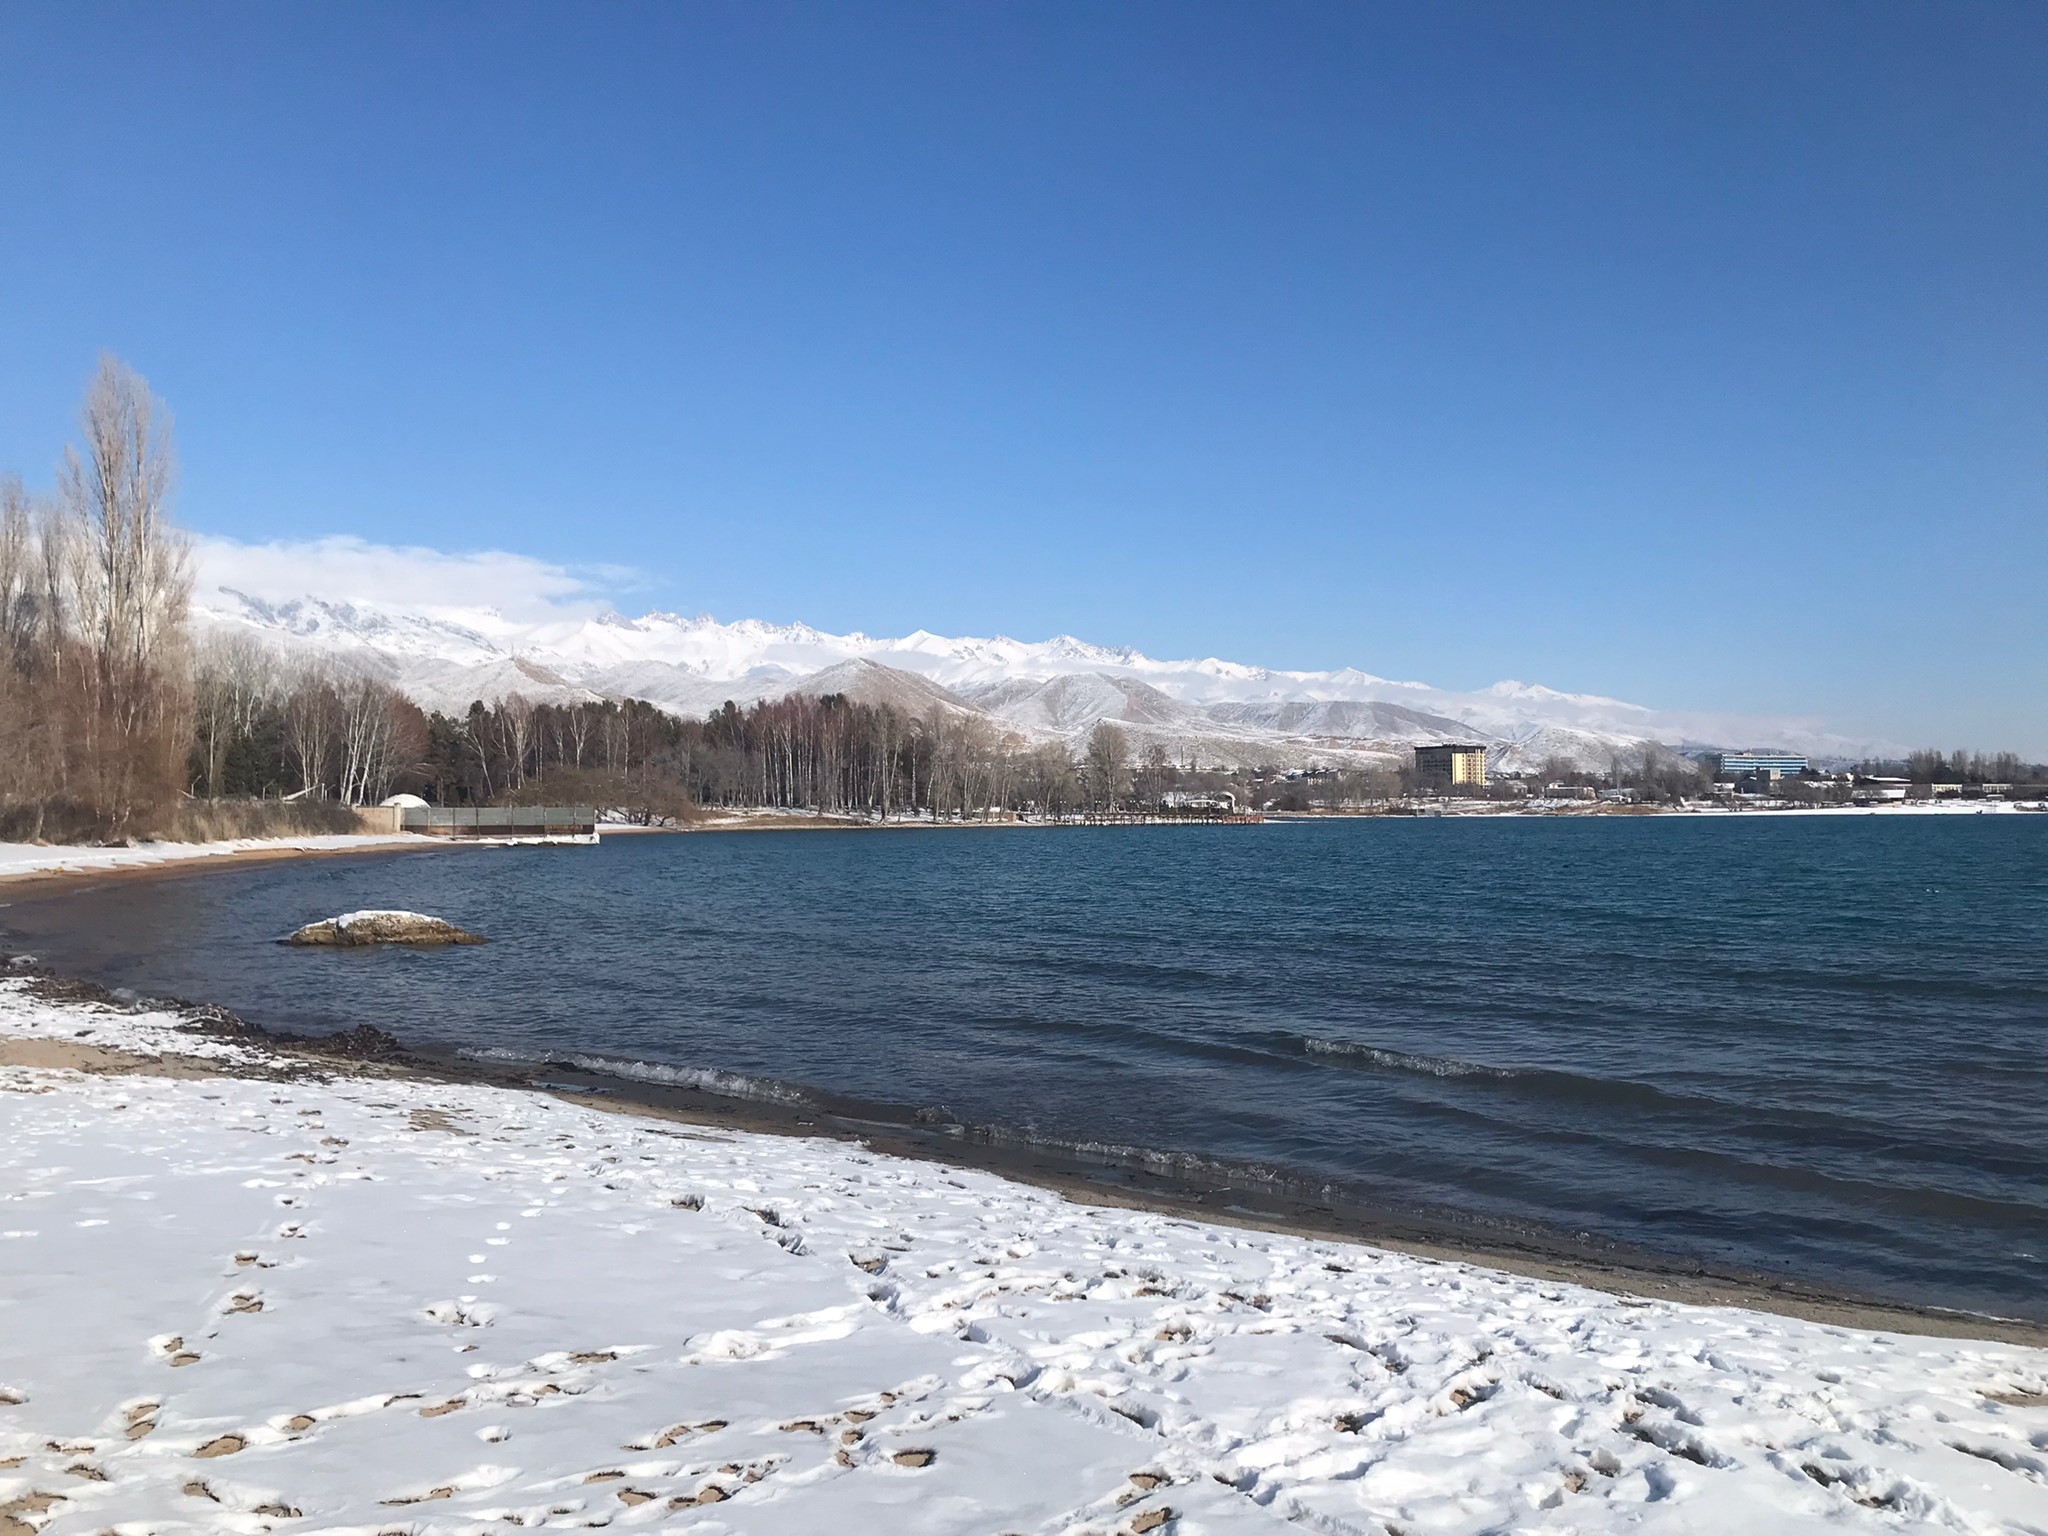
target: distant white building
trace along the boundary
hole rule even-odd
[[[1780,777],[1805,775],[1809,770],[1809,760],[1803,755],[1743,752],[1718,754],[1712,759],[1716,778],[1774,780]]]

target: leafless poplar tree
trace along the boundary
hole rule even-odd
[[[340,732],[341,702],[326,666],[316,662],[302,668],[287,697],[283,720],[283,743],[299,774],[300,793],[317,796],[325,794]]]
[[[498,729],[499,743],[506,765],[506,772],[513,789],[523,788],[527,778],[529,758],[535,744],[535,711],[531,702],[517,692],[505,696],[494,716]]]
[[[1084,764],[1090,803],[1097,811],[1113,810],[1125,791],[1129,774],[1130,752],[1124,732],[1108,720],[1097,722],[1088,740]]]
[[[131,820],[139,802],[180,782],[183,752],[190,737],[184,622],[191,584],[188,540],[169,522],[168,502],[173,470],[169,414],[138,373],[111,358],[103,358],[80,413],[85,453],[67,450],[59,481],[64,518],[70,527],[57,557],[68,574],[73,617],[87,652],[91,695],[85,750],[94,771],[100,806],[118,833]]]
[[[395,764],[402,698],[390,685],[369,676],[357,675],[345,679],[338,688],[341,761],[340,797],[347,805],[363,805],[383,798],[387,791]]]
[[[285,693],[284,670],[277,652],[247,634],[208,632],[193,642],[192,668],[198,785],[209,798],[221,794],[226,772],[226,757],[232,743],[250,736],[261,713]]]

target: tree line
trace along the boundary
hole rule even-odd
[[[685,721],[640,700],[531,701],[515,694],[453,715],[424,711],[379,673],[376,658],[285,656],[253,635],[188,633],[191,547],[168,513],[175,472],[169,412],[134,370],[102,359],[80,410],[80,442],[64,451],[52,494],[31,496],[18,476],[0,477],[0,837],[38,839],[205,835],[351,823],[332,808],[369,804],[401,791],[444,805],[586,803],[642,821],[678,821],[695,808],[765,807],[876,817],[975,818],[1016,811],[1053,818],[1157,806],[1170,791],[1232,792],[1240,805],[1336,810],[1383,803],[1414,788],[1412,765],[1281,775],[1271,768],[1197,774],[1103,721],[1076,753],[1061,743],[1033,743],[976,715],[939,707],[920,714],[839,696],[780,698]],[[1609,783],[1672,799],[1704,788],[1702,767],[1662,748],[1646,748],[1593,776],[1562,760],[1545,764],[1544,781]],[[1898,766],[1919,782],[2040,782],[2048,771],[2005,755],[1928,751]],[[263,807],[279,814],[222,820],[220,807]]]
[[[132,368],[104,357],[80,409],[80,442],[64,452],[53,494],[32,496],[16,474],[0,478],[0,837],[42,840],[283,829],[279,819],[230,825],[195,810],[226,805],[295,806],[297,820],[320,822],[312,807],[369,805],[399,791],[448,805],[574,800],[652,821],[681,818],[692,805],[785,807],[871,815],[982,816],[1029,806],[1055,816],[1117,806],[1159,778],[1152,755],[1134,766],[1121,732],[1102,726],[1078,763],[1059,745],[1030,745],[977,717],[939,709],[921,717],[840,697],[786,698],[687,722],[634,699],[537,704],[515,695],[453,715],[425,712],[377,672],[376,659],[287,657],[251,634],[187,632],[193,568],[189,541],[169,517],[175,469],[169,410]]]
[[[920,716],[838,695],[786,697],[742,709],[729,702],[704,720],[681,719],[640,700],[533,701],[515,693],[455,716],[424,712],[386,682],[327,663],[294,662],[251,637],[213,636],[194,647],[195,738],[191,761],[192,793],[213,797],[301,795],[365,805],[402,791],[441,805],[587,803],[645,821],[681,820],[694,807],[787,809],[880,818],[909,814],[965,820],[1021,810],[1056,818],[1150,803],[1183,777],[1157,747],[1133,759],[1121,730],[1099,725],[1078,762],[1060,743],[1030,744],[976,716],[938,708]]]
[[[2048,782],[2048,765],[2026,762],[2013,752],[1985,754],[1961,749],[1946,754],[1937,748],[1912,752],[1903,765],[1889,765],[1903,771],[1900,775],[1920,784],[1946,783],[1972,785],[1985,784],[2037,784]]]
[[[1121,731],[1101,727],[1078,762],[1058,743],[1032,745],[976,716],[940,708],[918,715],[837,695],[786,697],[741,708],[730,701],[703,720],[681,719],[635,699],[536,704],[513,694],[493,704],[474,703],[464,719],[427,716],[429,748],[420,771],[420,793],[442,803],[570,801],[595,804],[646,819],[681,817],[690,807],[782,809],[877,818],[911,815],[964,820],[1023,810],[1058,818],[1125,806],[1145,782],[1142,768],[1133,766]]]
[[[0,837],[41,840],[282,829],[293,817],[230,823],[197,815],[198,806],[294,806],[296,820],[322,824],[315,807],[366,805],[403,791],[446,806],[552,801],[590,803],[646,821],[679,819],[694,805],[776,807],[881,816],[909,813],[966,818],[1031,807],[1054,817],[1116,807],[1164,782],[1156,749],[1134,764],[1122,732],[1102,725],[1078,761],[1058,744],[1031,745],[975,716],[939,709],[922,716],[833,696],[725,706],[704,721],[684,721],[636,699],[537,703],[515,695],[452,715],[424,711],[378,673],[375,658],[285,656],[253,635],[187,632],[192,575],[191,545],[168,514],[175,473],[170,413],[136,371],[103,357],[80,410],[80,444],[65,451],[53,495],[31,496],[18,476],[0,477]]]
[[[0,478],[0,834],[33,838],[125,833],[162,824],[176,803],[191,732],[192,702],[185,621],[191,581],[189,545],[167,517],[173,470],[168,412],[135,372],[109,359],[101,363],[81,410],[81,444],[65,449],[53,496],[31,497],[15,474]]]

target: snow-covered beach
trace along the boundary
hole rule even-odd
[[[15,978],[0,983],[0,1531],[433,1531],[592,1528],[730,1531],[1085,1532],[1636,1530],[2048,1531],[2048,1351],[2011,1344],[1867,1332],[1742,1311],[1644,1300],[1362,1247],[1087,1205],[990,1175],[880,1156],[854,1143],[690,1126],[533,1093],[295,1060],[185,1029],[176,1016],[43,999]]]
[[[407,833],[352,833],[273,838],[246,838],[207,842],[142,841],[123,845],[77,845],[0,842],[0,888],[12,882],[68,877],[208,868],[264,860],[450,847],[450,843]]]

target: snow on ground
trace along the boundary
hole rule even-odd
[[[169,1010],[140,1006],[130,1009],[81,1004],[54,1005],[32,997],[25,977],[0,975],[0,1041],[27,1040],[121,1052],[154,1058],[173,1056],[249,1069],[261,1067],[271,1058],[259,1047],[195,1031],[185,1016]],[[13,1189],[0,1188],[0,1199],[16,1198]],[[8,957],[0,954],[0,970]]]
[[[0,1531],[437,1533],[576,1528],[765,1533],[1235,1532],[2048,1531],[2048,1350],[1850,1331],[1747,1312],[1646,1302],[1358,1247],[1080,1205],[987,1175],[877,1156],[854,1145],[736,1133],[593,1109],[533,1093],[387,1078],[181,1080],[0,1068]],[[39,1003],[0,980],[0,1034],[147,1051],[193,1045],[168,1018]]]
[[[1761,804],[1691,803],[1678,807],[1621,805],[1541,798],[1519,804],[1483,801],[1446,800],[1435,808],[1452,815],[1527,815],[1595,817],[1620,816],[1678,816],[1752,819],[1766,816],[1776,819],[1838,818],[1879,816],[1884,818],[2027,813],[2048,809],[2048,802],[1972,801],[1924,801],[1875,805],[1792,806],[1777,802]]]
[[[198,843],[146,842],[124,847],[72,846],[12,843],[0,843],[0,881],[15,876],[85,871],[92,872],[259,853],[334,852],[383,846],[418,846],[427,840],[416,834],[338,834],[280,838],[240,839]]]

